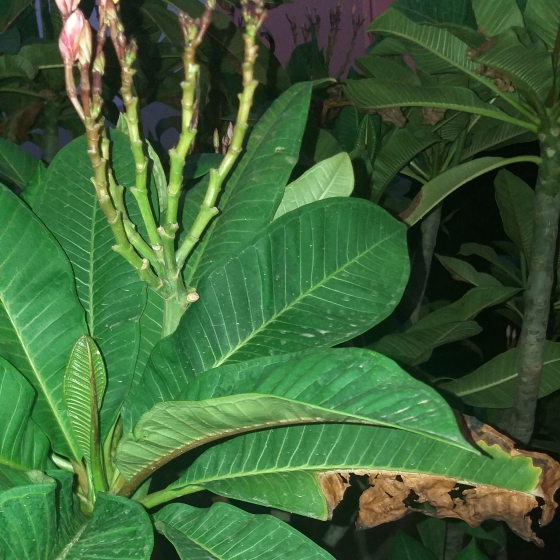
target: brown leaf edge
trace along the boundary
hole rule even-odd
[[[343,498],[345,490],[350,486],[350,473],[369,478],[369,486],[360,497],[357,527],[369,528],[401,518],[409,513],[418,512],[438,518],[459,518],[474,527],[489,519],[505,521],[517,535],[542,547],[545,543],[533,532],[531,511],[540,510],[539,526],[546,526],[553,518],[557,504],[554,500],[554,494],[560,486],[560,464],[545,454],[515,449],[513,441],[477,419],[465,416],[466,436],[475,443],[482,442],[488,446],[496,445],[512,457],[523,456],[531,459],[534,467],[539,468],[541,472],[539,482],[531,494],[485,485],[470,485],[459,483],[457,478],[443,476],[380,470],[331,471],[319,474],[319,483],[327,501],[329,512],[333,511]],[[422,504],[429,505],[431,509],[422,509]]]

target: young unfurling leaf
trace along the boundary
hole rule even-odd
[[[91,469],[96,489],[102,489],[103,485],[97,484],[103,479],[101,465],[99,427],[99,412],[106,386],[106,373],[101,355],[93,339],[87,335],[82,335],[72,349],[64,377],[63,389],[64,401],[69,419],[76,439],[87,464]]]

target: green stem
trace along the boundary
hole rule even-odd
[[[178,250],[176,256],[178,267],[181,269],[211,220],[219,212],[215,206],[217,198],[221,190],[223,182],[231,170],[242,150],[243,142],[248,126],[248,120],[256,88],[258,83],[254,78],[253,70],[256,59],[258,48],[255,43],[255,38],[259,25],[247,25],[244,36],[245,46],[245,61],[242,66],[243,70],[243,90],[239,97],[240,102],[232,139],[226,154],[219,167],[210,171],[209,185],[198,215]]]
[[[174,333],[185,310],[185,308],[177,298],[170,298],[164,300],[162,331],[162,338],[170,335]]]
[[[189,486],[176,490],[171,490],[165,489],[148,495],[138,500],[136,500],[147,509],[150,509],[164,503],[180,497],[205,490],[205,488],[201,486]]]
[[[539,132],[542,161],[539,170],[535,192],[534,209],[534,226],[525,297],[524,319],[518,346],[518,379],[513,409],[510,434],[520,442],[528,443],[533,430],[536,405],[543,362],[543,352],[546,339],[554,277],[555,254],[557,247],[558,222],[560,214],[560,127],[555,124],[550,124]]]
[[[148,170],[148,160],[145,154],[144,143],[140,133],[138,113],[138,98],[134,96],[132,90],[135,71],[132,66],[136,58],[136,46],[131,43],[122,62],[122,80],[121,95],[126,109],[125,116],[128,127],[131,150],[134,158],[136,175],[135,186],[130,189],[136,199],[147,233],[151,246],[159,246],[160,240],[152,207],[149,199],[147,186]]]

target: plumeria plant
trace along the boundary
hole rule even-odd
[[[272,514],[254,515],[227,502],[233,499],[326,521],[343,496],[353,472],[367,476],[368,486],[360,499],[359,525],[371,527],[418,509],[434,517],[456,517],[476,526],[488,517],[505,520],[520,536],[540,543],[527,512],[540,508],[542,525],[553,519],[559,466],[547,456],[515,450],[511,441],[473,419],[458,419],[438,393],[410,376],[393,361],[371,350],[335,347],[381,322],[398,304],[409,275],[405,227],[374,203],[351,197],[354,178],[348,154],[325,159],[290,183],[298,157],[314,83],[299,83],[284,91],[249,132],[248,120],[256,88],[257,36],[266,14],[263,0],[242,0],[244,57],[237,115],[216,167],[196,171],[197,182],[186,190],[185,170],[197,133],[199,99],[197,50],[212,25],[215,1],[177,0],[179,27],[183,35],[182,130],[166,171],[152,147],[142,136],[134,81],[137,44],[125,34],[117,0],[98,0],[96,34],[75,1],[56,0],[64,22],[59,42],[69,95],[86,132],[60,151],[46,171],[39,166],[19,196],[0,186],[0,550],[2,559],[151,558],[155,530],[171,541],[181,558],[332,558],[330,554]],[[115,130],[105,126],[102,94],[105,57],[111,47],[121,67],[121,96],[125,110]],[[209,507],[193,507],[185,497],[205,490],[223,498]]]

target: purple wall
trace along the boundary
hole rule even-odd
[[[292,35],[286,15],[295,20],[300,28],[307,22],[306,14],[308,7],[312,12],[316,9],[321,18],[321,27],[319,37],[319,43],[322,48],[326,49],[329,30],[329,11],[337,5],[338,0],[294,0],[293,4],[289,4],[272,9],[265,22],[265,26],[272,34],[276,42],[276,54],[281,63],[285,65],[294,47]],[[331,75],[336,75],[344,62],[352,39],[352,7],[355,3],[357,13],[361,13],[366,19],[358,38],[352,56],[361,56],[369,41],[365,29],[370,22],[387,8],[392,0],[347,0],[342,2],[343,6],[340,29],[330,68]],[[303,42],[302,34],[300,29],[298,39],[298,44]]]

